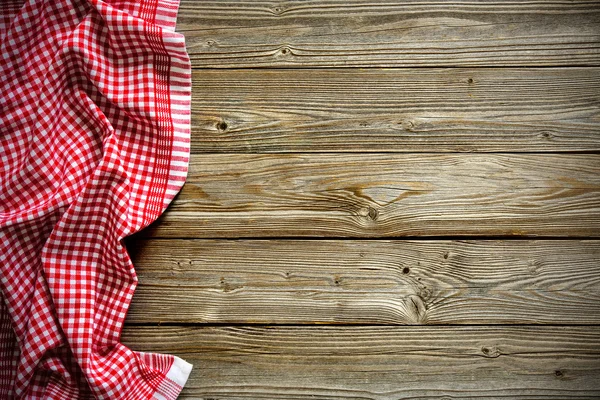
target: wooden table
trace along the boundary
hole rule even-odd
[[[192,158],[187,185],[160,220],[128,242],[140,280],[122,338],[132,349],[177,354],[195,365],[182,399],[331,399],[472,398],[583,399],[600,396],[600,96],[600,4],[596,1],[355,1],[321,0],[287,1],[182,1],[177,30],[184,33],[193,65]]]

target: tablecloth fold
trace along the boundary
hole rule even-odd
[[[189,157],[191,68],[182,34],[174,32],[179,0],[27,0],[0,2],[0,284],[0,399],[19,399],[176,399],[192,366],[174,356],[134,352],[120,343],[120,332],[138,279],[122,239],[155,221],[179,191],[186,177]]]

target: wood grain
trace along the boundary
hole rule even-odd
[[[456,66],[505,66],[600,65],[600,6],[597,1],[541,2],[495,1],[370,1],[321,0],[317,1],[255,1],[251,2],[184,0],[181,4],[177,28],[185,34],[188,50],[194,67],[209,68],[242,67],[323,67]]]
[[[353,69],[279,70],[209,70],[195,71],[193,77],[192,152],[364,152],[383,151],[387,152],[538,151],[600,151],[600,68],[487,69],[418,69],[366,70]]]
[[[129,246],[140,281],[128,317],[128,322],[312,324],[316,323],[433,324],[513,324],[517,323],[600,324],[600,241],[392,241],[212,240],[138,240]]]
[[[124,343],[136,350],[176,354],[195,365],[181,399],[315,399],[394,399],[457,398],[482,399],[590,399],[600,397],[600,331],[594,327],[297,327],[147,327],[128,326],[123,335]]]
[[[460,235],[487,236],[600,236],[600,155],[506,154],[298,154],[276,155],[209,154],[192,156],[188,181],[167,212],[144,235],[159,237],[280,237],[300,236],[323,237],[447,236]]]

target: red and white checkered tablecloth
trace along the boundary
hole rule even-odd
[[[174,32],[179,0],[1,0],[0,5],[0,319],[0,399],[176,399],[192,366],[175,356],[134,352],[120,343],[120,332],[138,279],[121,239],[148,225],[160,215],[180,189],[186,177],[189,153],[191,69],[182,34]]]

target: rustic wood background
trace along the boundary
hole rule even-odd
[[[140,280],[122,338],[134,350],[173,353],[195,364],[181,399],[329,399],[476,398],[579,399],[600,397],[600,5],[599,1],[349,1],[345,0],[219,1],[182,0],[177,30],[185,34],[193,65],[192,158],[188,183],[158,223],[127,241]]]

